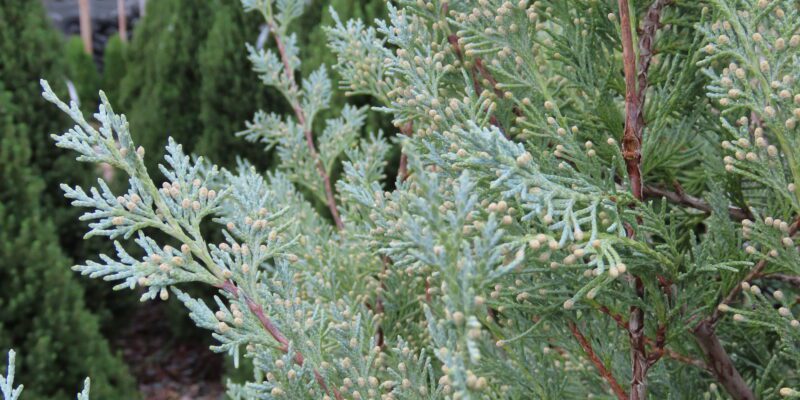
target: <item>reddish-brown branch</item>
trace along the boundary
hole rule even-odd
[[[626,164],[632,194],[638,199],[642,199],[641,152],[642,126],[639,125],[639,115],[641,111],[641,104],[639,100],[637,89],[637,76],[636,55],[633,43],[630,13],[627,0],[618,0],[623,51],[623,64],[626,90],[625,101],[625,125],[622,143],[622,151]]]
[[[634,48],[630,13],[628,0],[618,0],[623,52],[623,65],[626,91],[625,100],[625,126],[622,141],[622,152],[626,165],[631,193],[637,200],[643,200],[642,156],[641,152],[644,124],[643,108],[648,84],[648,71],[652,56],[655,35],[660,23],[660,16],[663,8],[670,0],[655,0],[649,9],[644,21],[643,31],[639,42],[640,52],[638,75],[637,68],[636,52]],[[628,325],[628,330],[631,346],[632,377],[631,382],[631,399],[644,400],[647,396],[647,386],[646,377],[649,366],[661,356],[657,352],[649,362],[645,346],[644,325],[644,312],[639,306],[631,306]],[[640,277],[634,275],[633,282],[637,295],[640,299],[644,299],[644,286]],[[635,233],[633,229],[628,229],[628,236],[632,238]]]
[[[294,78],[294,69],[291,67],[289,58],[286,53],[286,49],[283,43],[282,39],[273,22],[271,21],[267,21],[268,29],[272,32],[275,39],[276,45],[278,49],[281,60],[284,66],[284,72],[287,78],[294,88],[296,88],[296,84]]]
[[[648,368],[656,363],[665,355],[666,329],[666,325],[659,325],[657,329],[656,335],[656,339],[652,350],[648,355],[647,359],[648,363]],[[653,343],[645,336],[645,342],[651,344]]]
[[[800,287],[800,276],[794,275],[789,275],[777,273],[772,274],[763,274],[757,277],[759,279],[768,279],[781,281],[795,286]]]
[[[636,89],[636,59],[632,36],[630,13],[627,0],[618,0],[623,50],[623,63],[626,88],[625,105],[625,125],[622,143],[622,151],[629,179],[630,189],[636,199],[642,200],[641,151],[641,128],[638,120],[641,106]],[[631,306],[629,321],[627,325],[631,351],[631,359],[632,371],[630,400],[645,400],[647,396],[647,387],[646,376],[649,365],[648,364],[644,338],[644,313],[640,306]],[[644,293],[644,287],[641,278],[634,276],[634,285],[638,296],[643,299]],[[627,229],[629,238],[635,234],[633,229]]]
[[[710,321],[706,319],[696,326],[692,331],[699,346],[707,358],[710,370],[717,380],[725,389],[730,396],[736,400],[755,400],[756,398],[751,390],[741,376],[715,333],[714,325]]]
[[[291,98],[290,102],[298,122],[303,128],[304,134],[311,157],[314,162],[319,175],[322,181],[327,205],[338,230],[345,228],[339,213],[329,176],[316,149],[313,139],[312,127],[307,123],[305,114],[300,104],[296,98]],[[272,31],[280,57],[284,66],[284,72],[288,81],[291,86],[291,91],[296,95],[299,91],[294,76],[294,71],[291,66],[290,61],[281,37],[275,27],[272,21],[268,21],[268,27]]]
[[[645,198],[664,198],[669,202],[682,205],[693,208],[697,210],[709,213],[712,212],[712,207],[702,199],[689,195],[682,191],[670,191],[663,188],[651,185],[645,185],[643,188],[643,194]],[[750,218],[749,212],[737,207],[730,206],[728,210],[729,215],[732,220],[739,221]]]
[[[586,354],[587,357],[595,367],[602,378],[608,382],[618,399],[622,400],[626,400],[628,396],[624,389],[620,385],[613,375],[613,373],[607,369],[603,363],[594,351],[591,345],[579,329],[574,322],[569,322],[569,327],[572,334],[578,342]]]
[[[711,314],[699,322],[692,330],[697,342],[707,359],[711,371],[733,399],[737,400],[746,400],[755,399],[753,392],[741,376],[715,333],[716,324],[721,316],[720,306],[714,308]],[[729,305],[734,301],[742,290],[742,283],[751,281],[761,276],[767,265],[767,259],[761,259],[741,282],[734,286],[719,305]],[[795,235],[800,227],[800,216],[791,225],[788,233],[790,237]]]
[[[263,307],[251,299],[245,296],[244,300],[251,312],[258,319],[262,326],[279,345],[279,349],[284,353],[288,353],[289,349],[289,342],[279,329],[264,312]],[[237,298],[239,297],[239,289],[232,281],[226,280],[218,287]],[[315,379],[318,384],[326,394],[330,394],[330,390],[323,377],[316,368],[313,368]],[[294,362],[300,366],[303,366],[305,362],[304,356],[298,351],[296,351],[293,358]],[[341,394],[335,387],[331,389],[336,400],[344,400]]]

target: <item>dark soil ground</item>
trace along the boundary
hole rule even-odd
[[[208,343],[203,343],[199,340],[175,340],[171,331],[164,304],[156,301],[151,301],[140,304],[131,319],[132,325],[124,329],[115,342],[115,347],[121,350],[123,357],[136,379],[143,399],[148,400],[215,400],[223,398],[224,388],[221,382],[223,371],[223,357],[208,350]]]

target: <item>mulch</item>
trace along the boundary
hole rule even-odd
[[[125,328],[114,343],[116,348],[121,350],[124,359],[135,377],[143,399],[148,400],[220,400],[224,394],[224,387],[221,382],[223,373],[223,358],[209,349],[207,344],[198,339],[175,339],[170,328],[165,305],[157,301],[150,301],[140,304],[133,317],[131,326]]]

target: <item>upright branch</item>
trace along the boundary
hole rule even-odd
[[[342,230],[344,226],[338,210],[329,175],[326,170],[314,144],[312,128],[310,123],[308,123],[304,112],[296,95],[300,91],[294,77],[294,71],[291,65],[279,31],[276,27],[273,20],[269,17],[268,22],[268,27],[273,33],[277,48],[283,64],[285,74],[291,86],[290,91],[295,95],[289,98],[292,107],[299,124],[303,127],[304,134],[311,157],[322,180],[326,198],[326,202],[336,226],[338,230]]]
[[[627,0],[618,0],[623,51],[623,62],[626,91],[625,100],[625,124],[622,142],[622,152],[625,160],[631,191],[635,198],[641,200],[643,196],[643,189],[641,171],[641,153],[643,122],[641,115],[642,104],[637,89],[637,74],[636,55],[633,44],[630,13]],[[639,77],[644,79],[646,85],[647,73],[645,72]]]
[[[622,151],[629,179],[630,189],[634,197],[639,200],[643,199],[643,188],[641,172],[641,151],[642,129],[640,122],[641,105],[637,88],[636,58],[632,36],[630,12],[627,0],[618,0],[623,51],[623,63],[626,88],[625,105],[625,124],[622,142]],[[628,331],[631,348],[631,358],[632,370],[630,400],[646,400],[647,392],[646,376],[649,365],[645,346],[644,323],[644,313],[641,307],[635,305],[630,307],[630,316],[628,324]],[[638,297],[644,298],[644,286],[641,278],[634,276],[633,283]],[[630,238],[636,234],[630,227],[627,231]]]
[[[623,64],[626,90],[625,101],[625,124],[622,142],[622,153],[625,161],[631,192],[636,199],[643,200],[642,157],[641,153],[644,123],[643,109],[648,85],[648,72],[653,52],[653,44],[660,22],[660,18],[663,7],[670,3],[670,0],[655,0],[648,11],[643,24],[643,29],[639,42],[639,68],[637,73],[636,52],[634,48],[628,0],[618,0],[623,51]],[[647,395],[646,375],[649,368],[660,356],[648,358],[646,350],[646,338],[644,334],[644,312],[640,306],[631,306],[628,327],[631,349],[632,374],[630,399],[645,399]],[[640,277],[634,276],[633,283],[637,296],[643,300],[645,292],[644,285]],[[628,236],[632,238],[635,234],[634,229],[628,229]]]
[[[639,62],[637,98],[639,105],[637,117],[637,134],[641,142],[644,119],[643,107],[645,103],[647,87],[648,87],[648,73],[654,52],[653,45],[657,31],[660,26],[660,19],[663,8],[673,2],[673,0],[655,0],[648,10],[643,20],[642,27],[642,32],[639,38]]]

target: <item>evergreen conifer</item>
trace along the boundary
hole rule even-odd
[[[119,102],[121,85],[127,71],[128,60],[126,59],[127,51],[127,44],[122,41],[118,34],[114,34],[108,41],[104,50],[103,56],[102,86],[111,100]]]
[[[22,381],[31,383],[33,398],[70,398],[86,374],[99,374],[98,389],[107,395],[132,396],[132,382],[126,368],[111,352],[105,339],[100,335],[97,318],[89,312],[83,299],[83,290],[75,278],[62,272],[72,257],[82,259],[97,251],[96,247],[89,250],[76,221],[78,214],[51,185],[66,178],[89,183],[94,175],[94,167],[78,163],[63,151],[52,147],[50,135],[68,126],[66,118],[48,109],[37,88],[38,77],[46,76],[58,83],[59,93],[66,93],[64,53],[64,44],[47,20],[41,2],[2,0],[0,4],[0,88],[0,195],[0,333],[0,349],[15,348],[25,353],[20,357],[20,369],[26,371]],[[95,96],[86,94],[91,110],[96,101]]]
[[[84,303],[82,287],[68,270],[71,261],[59,248],[57,232],[48,212],[40,203],[45,184],[31,163],[30,126],[14,121],[19,102],[11,92],[3,89],[0,82],[0,182],[0,271],[0,352],[15,349],[22,353],[18,361],[19,380],[29,388],[26,393],[27,399],[71,399],[87,375],[91,375],[99,398],[135,398],[135,387],[125,365],[112,353],[106,340],[101,336],[97,318],[88,311]]]
[[[301,0],[241,0],[246,9],[259,13],[271,29],[274,48],[248,50],[261,82],[277,89],[291,106],[291,114],[256,112],[243,137],[276,150],[280,164],[265,176],[246,164],[231,172],[188,157],[177,142],[170,140],[162,169],[166,180],[154,181],[144,165],[145,151],[132,141],[126,122],[104,98],[98,116],[102,129],[91,127],[77,107],[64,104],[44,81],[42,94],[77,122],[74,129],[55,137],[59,146],[75,150],[82,161],[111,163],[131,177],[128,192],[61,186],[93,222],[91,234],[136,241],[144,255],[132,256],[119,244],[116,255],[73,267],[85,274],[120,281],[118,287],[145,288],[144,299],[178,297],[195,323],[217,339],[216,351],[252,358],[255,370],[250,382],[229,385],[231,398],[542,399],[615,398],[622,400],[719,398],[742,400],[800,398],[800,263],[799,134],[800,11],[795,0],[628,1],[624,0],[530,0],[398,1],[374,29],[357,20],[335,22],[328,32],[343,87],[351,94],[372,95],[403,132],[402,147],[408,163],[392,190],[383,180],[388,144],[380,135],[360,137],[367,109],[348,107],[317,131],[315,123],[331,101],[332,84],[324,67],[302,78],[299,43],[290,28],[308,2]],[[187,282],[205,283],[220,293],[209,303],[178,288]],[[206,220],[218,223],[225,240],[211,242],[199,228]],[[327,204],[333,224],[314,211],[306,195]],[[340,160],[344,172],[338,182],[330,177]]]
[[[42,177],[46,185],[42,194],[43,206],[48,210],[57,230],[57,239],[70,256],[80,260],[95,252],[96,248],[86,251],[87,246],[79,229],[75,229],[78,213],[70,207],[56,187],[65,178],[90,184],[95,177],[95,167],[76,162],[61,149],[54,149],[50,135],[68,126],[67,119],[49,109],[41,97],[37,82],[43,76],[53,80],[54,86],[59,93],[66,94],[67,65],[64,61],[64,43],[51,25],[40,1],[24,1],[0,0],[0,52],[2,59],[0,66],[0,80],[14,97],[14,123],[26,127],[32,153],[30,161],[34,171]],[[90,106],[85,109],[92,109],[96,103],[96,96],[84,92],[83,96]],[[91,90],[96,90],[96,82]]]
[[[79,36],[72,36],[66,41],[65,50],[63,55],[65,72],[65,77],[71,81],[74,86],[82,108],[88,112],[96,108],[96,94],[100,87],[101,83],[101,78],[96,65],[91,54],[87,54],[84,50],[83,43]]]

